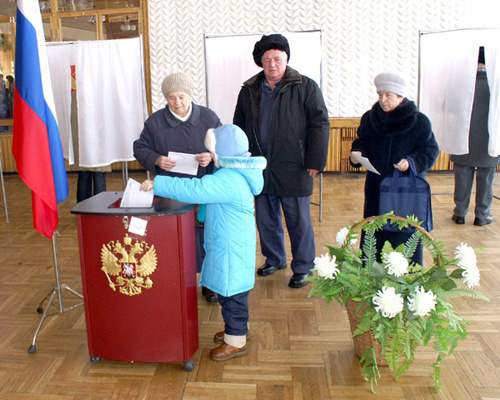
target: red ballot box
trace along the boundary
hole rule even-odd
[[[90,359],[94,362],[101,358],[142,362],[183,362],[185,370],[193,370],[192,358],[199,346],[198,333],[194,210],[192,205],[162,198],[156,199],[153,208],[118,208],[122,192],[103,192],[76,205],[71,212],[77,215],[78,232],[83,291]]]

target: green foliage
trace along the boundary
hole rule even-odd
[[[419,243],[420,236],[416,231],[408,240],[404,245],[404,250],[403,254],[407,259],[411,259],[415,252]]]
[[[348,234],[344,244],[338,247],[326,246],[339,271],[335,276],[326,278],[318,274],[320,269],[309,280],[313,282],[309,296],[323,296],[329,304],[333,299],[344,306],[348,299],[358,303],[359,322],[353,333],[353,337],[370,333],[380,344],[382,351],[381,356],[395,374],[396,380],[406,373],[414,360],[416,348],[431,343],[437,355],[436,363],[431,364],[436,392],[441,388],[441,365],[446,358],[452,354],[460,341],[467,337],[467,322],[457,315],[448,300],[459,296],[489,301],[488,297],[476,290],[471,289],[464,285],[464,266],[459,264],[459,260],[448,255],[442,242],[433,238],[420,226],[421,222],[411,215],[405,219],[388,213],[381,216],[369,218],[358,222],[347,228]],[[421,242],[432,256],[433,264],[424,270],[421,265],[409,263],[406,273],[390,274],[383,256],[396,252],[402,254],[406,260],[410,260]],[[389,242],[384,243],[381,254],[377,254],[376,231],[380,230],[388,223],[396,224],[401,229],[414,226],[415,231],[406,242],[394,249]],[[375,296],[380,296],[390,287],[404,300],[404,308],[394,315],[384,316],[373,301]],[[374,346],[365,350],[360,360],[364,376],[368,380],[373,391],[380,375]],[[432,308],[426,309],[426,315],[419,316],[412,301],[418,290],[435,297]],[[364,233],[364,239],[359,250],[354,249],[351,243],[361,229]],[[383,263],[376,261],[379,256]]]
[[[376,354],[374,348],[367,348],[362,356],[360,360],[360,364],[362,364],[363,368],[364,376],[370,383],[371,390],[375,393],[374,388],[374,384],[377,384],[377,378],[380,377],[380,373],[378,367],[376,359]]]

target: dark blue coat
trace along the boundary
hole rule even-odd
[[[351,151],[360,151],[363,156],[367,157],[375,168],[379,171],[381,176],[371,172],[367,173],[365,188],[364,218],[379,215],[379,186],[382,179],[393,174],[394,170],[394,165],[404,158],[412,158],[419,176],[424,176],[426,171],[432,167],[438,157],[439,149],[433,133],[430,121],[425,115],[417,111],[414,102],[406,100],[391,113],[387,114],[381,108],[378,102],[371,109],[362,116],[355,140],[352,145]]]

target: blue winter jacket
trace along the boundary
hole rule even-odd
[[[226,297],[235,295],[252,289],[255,281],[256,245],[256,234],[254,214],[254,197],[263,190],[263,170],[267,164],[264,157],[222,157],[219,161],[221,168],[211,175],[207,175],[201,178],[179,178],[163,176],[157,176],[154,181],[154,194],[187,203],[206,204],[205,234],[204,245],[206,252],[201,274],[200,285]]]

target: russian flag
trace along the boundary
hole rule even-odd
[[[16,40],[13,139],[13,152],[19,175],[32,191],[32,200],[34,228],[48,238],[52,238],[59,221],[57,204],[67,198],[69,192],[66,172],[56,115],[42,23],[38,0],[17,0],[17,17]]]

